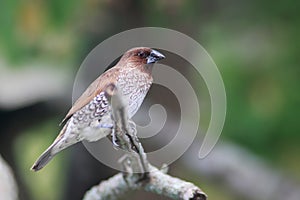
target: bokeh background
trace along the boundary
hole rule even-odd
[[[59,131],[59,122],[72,104],[72,85],[78,68],[85,57],[94,47],[107,38],[122,31],[136,27],[151,26],[171,28],[186,34],[198,41],[209,53],[219,68],[225,84],[228,102],[226,123],[219,142],[211,154],[203,160],[197,160],[198,143],[194,144],[184,156],[170,166],[170,174],[189,180],[201,187],[208,195],[210,199],[253,199],[258,200],[281,199],[300,200],[300,182],[300,112],[300,61],[299,57],[300,41],[300,2],[295,0],[283,1],[234,0],[220,1],[177,0],[171,1],[105,0],[101,1],[93,0],[80,1],[4,0],[0,2],[0,155],[10,167],[17,184],[19,200],[81,199],[88,188],[111,176],[117,172],[101,164],[90,155],[80,143],[60,154],[42,172],[36,173],[29,170],[33,162],[52,141]],[[123,199],[167,199],[162,197],[144,192],[139,190],[128,195]],[[0,199],[4,198],[8,182],[0,178]],[[7,177],[8,172],[0,167],[0,177]],[[204,129],[209,115],[203,121]],[[150,142],[146,147],[152,146]]]

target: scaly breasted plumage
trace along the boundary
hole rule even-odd
[[[57,137],[47,150],[40,156],[34,164],[31,169],[37,171],[43,168],[57,153],[74,144],[83,140],[92,141],[96,141],[110,134],[113,128],[113,122],[111,116],[111,111],[110,104],[105,95],[105,89],[108,85],[113,84],[117,87],[119,92],[121,93],[127,108],[129,118],[131,118],[137,111],[141,105],[153,81],[152,74],[152,64],[166,57],[159,52],[146,47],[139,47],[131,49],[124,53],[119,62],[113,67],[104,73],[95,80],[78,99],[61,122],[65,124]]]

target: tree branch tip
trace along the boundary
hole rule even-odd
[[[207,200],[207,198],[208,198],[206,194],[199,190],[195,190],[193,193],[193,194],[192,198],[189,198],[189,200]]]

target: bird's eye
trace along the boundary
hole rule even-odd
[[[140,58],[146,58],[148,56],[146,52],[139,52],[138,55]]]

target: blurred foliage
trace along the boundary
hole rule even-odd
[[[228,101],[227,116],[222,138],[235,141],[299,178],[300,152],[300,128],[299,124],[300,102],[299,86],[300,82],[300,62],[299,58],[300,40],[300,2],[295,0],[279,1],[248,1],[244,0],[214,1],[181,0],[169,1],[165,0],[161,1],[133,1],[140,7],[142,11],[135,20],[140,20],[144,26],[161,26],[171,28],[189,34],[201,43],[211,55],[219,68],[225,84]],[[126,18],[119,13],[117,7],[127,5],[120,5],[113,1],[99,1],[95,0],[81,1],[66,1],[54,0],[50,1],[34,0],[5,0],[0,2],[0,45],[1,59],[9,60],[12,66],[22,66],[21,63],[33,60],[59,60],[63,62],[72,62],[77,61],[83,47],[86,40],[81,30],[91,25],[87,16],[101,15],[101,21],[98,26],[91,28],[114,34],[123,30],[120,28],[111,29],[112,15],[116,15],[119,24],[126,24]],[[16,141],[16,154],[20,162],[20,170],[24,172],[24,177],[34,194],[35,199],[45,199],[45,196],[51,196],[53,200],[61,197],[61,187],[64,177],[61,173],[61,156],[56,157],[56,162],[50,163],[46,170],[34,175],[26,171],[37,156],[36,152],[42,152],[52,139],[58,128],[51,121],[27,131]],[[220,189],[210,189],[210,186],[203,184],[203,188],[217,196],[211,199],[220,199],[225,196],[221,193],[216,193]],[[116,7],[115,13],[109,13],[112,7]]]
[[[201,39],[219,67],[225,83],[228,101],[228,106],[227,121],[223,132],[223,136],[234,140],[247,146],[254,151],[278,163],[282,161],[278,155],[286,148],[293,148],[294,151],[299,153],[300,148],[295,148],[299,142],[300,138],[300,127],[297,122],[299,118],[299,110],[300,94],[297,92],[299,84],[300,70],[299,66],[300,62],[298,56],[300,43],[300,39],[296,37],[300,30],[298,12],[300,4],[290,0],[291,4],[287,5],[290,2],[284,2],[284,5],[279,4],[248,3],[246,9],[243,9],[243,14],[235,12],[243,7],[238,2],[235,9],[224,9],[222,14],[222,18],[218,18],[214,23],[210,22],[200,31]],[[232,15],[239,14],[235,17]]]
[[[50,1],[28,0],[28,1],[13,0],[11,1],[1,1],[0,12],[0,39],[1,43],[0,47],[6,59],[13,63],[20,63],[30,59],[44,58],[55,59],[59,58],[64,59],[72,58],[72,54],[70,53],[76,42],[74,30],[71,29],[74,25],[74,15],[79,7],[79,1],[60,1],[56,0]]]

